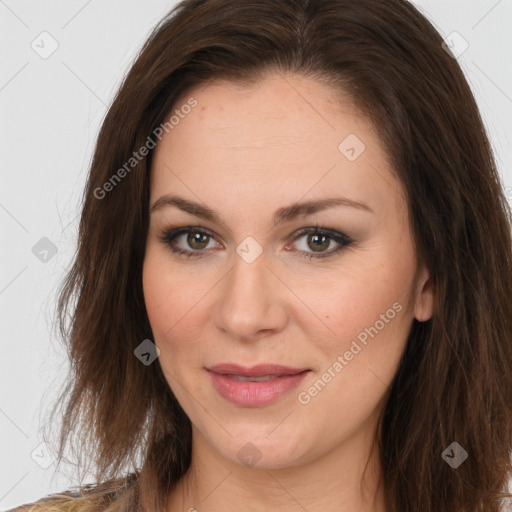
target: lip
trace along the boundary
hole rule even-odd
[[[295,375],[310,369],[306,368],[294,368],[281,365],[267,364],[261,364],[251,367],[246,367],[236,364],[228,363],[224,363],[209,367],[206,369],[212,372],[223,375],[237,375],[251,377],[255,377],[269,375],[283,376],[284,375]]]
[[[299,385],[302,380],[312,371],[306,368],[295,368],[271,364],[262,364],[251,367],[244,367],[239,365],[225,363],[206,368],[212,379],[213,386],[223,398],[241,407],[261,407],[273,403]],[[256,377],[271,376],[275,377],[268,380],[256,382],[235,380],[237,376],[246,377]]]

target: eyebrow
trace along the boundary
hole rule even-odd
[[[274,213],[272,219],[274,227],[281,223],[288,221],[300,216],[310,215],[325,209],[342,206],[355,208],[375,214],[374,210],[364,203],[356,201],[343,197],[333,197],[297,203],[294,203],[288,206],[277,209]],[[150,210],[150,214],[168,207],[176,207],[181,210],[195,216],[223,225],[225,224],[217,213],[210,208],[202,204],[189,200],[177,195],[164,195],[155,201]]]

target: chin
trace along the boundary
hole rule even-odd
[[[306,460],[307,443],[299,433],[283,430],[278,434],[270,428],[263,434],[256,432],[251,427],[238,432],[231,430],[233,436],[226,444],[224,437],[224,442],[213,446],[223,457],[243,467],[270,470],[283,469],[297,465]]]

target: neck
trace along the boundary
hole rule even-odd
[[[223,457],[213,449],[197,430],[193,428],[192,453],[191,464],[188,471],[180,480],[168,500],[168,511],[207,512],[227,512],[240,511],[255,512],[276,510],[290,512],[385,512],[384,495],[381,481],[382,471],[377,448],[364,432],[355,435],[321,457],[309,461],[305,460],[291,467],[282,468],[246,467]]]

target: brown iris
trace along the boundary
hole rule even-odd
[[[209,235],[203,233],[197,232],[190,232],[187,237],[187,241],[191,247],[198,250],[203,249],[208,245],[209,237],[210,239]],[[199,247],[195,246],[196,243],[202,246]]]
[[[307,240],[308,246],[309,246],[316,252],[322,252],[322,249],[324,249],[328,248],[329,244],[329,237],[325,235],[313,234],[309,234]],[[313,245],[309,245],[311,241],[314,241]],[[317,243],[320,241],[321,239],[321,243]]]

